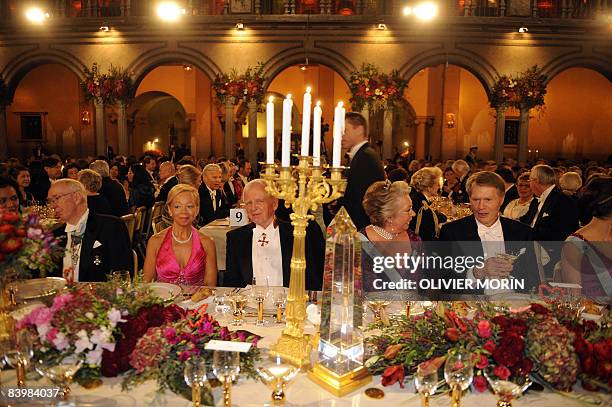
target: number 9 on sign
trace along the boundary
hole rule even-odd
[[[247,214],[245,209],[239,208],[235,209],[230,209],[230,227],[235,227],[247,225],[249,223]]]

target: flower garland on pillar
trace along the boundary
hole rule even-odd
[[[399,101],[403,96],[403,92],[408,82],[402,78],[397,70],[394,70],[389,74],[379,72],[378,67],[370,63],[363,63],[360,69],[351,73],[349,81],[349,87],[352,95],[350,99],[350,102],[354,111],[360,111],[366,108],[373,112],[389,107]]]
[[[244,73],[240,74],[234,69],[228,73],[218,73],[215,78],[212,85],[217,99],[223,106],[226,102],[228,98],[233,98],[233,105],[239,104],[241,100],[247,103],[254,100],[259,106],[262,102],[264,97],[264,83],[265,79],[263,75],[263,70],[264,64],[260,62],[254,67],[248,66]]]
[[[111,65],[107,73],[101,73],[97,63],[93,63],[92,68],[84,68],[85,79],[81,82],[81,86],[85,100],[90,101],[96,99],[102,102],[106,105],[114,105],[117,103],[123,103],[127,105],[133,100],[136,89],[134,82],[130,73],[126,69],[115,67]]]
[[[542,69],[535,65],[534,66],[514,76],[505,75],[499,76],[493,87],[489,102],[491,107],[497,109],[504,109],[510,107],[514,107],[520,109],[542,108],[544,105],[544,97],[546,93],[546,76],[542,74]]]

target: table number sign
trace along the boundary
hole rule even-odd
[[[237,227],[247,225],[249,222],[246,210],[242,208],[238,208],[234,209],[230,209],[230,227]]]
[[[206,350],[214,350],[234,352],[248,352],[250,349],[252,344],[248,342],[238,342],[228,341],[214,340],[210,340],[205,347]]]

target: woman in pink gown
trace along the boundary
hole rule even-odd
[[[214,242],[211,238],[202,234],[191,225],[199,213],[199,195],[197,190],[190,185],[178,184],[169,191],[167,205],[168,211],[172,218],[172,225],[150,238],[148,243],[144,267],[144,281],[157,281],[183,285],[197,285],[216,286],[217,278],[216,253]]]

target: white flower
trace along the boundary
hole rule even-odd
[[[76,353],[80,353],[84,351],[86,349],[91,349],[93,348],[93,344],[91,343],[85,330],[81,330],[76,334],[79,338],[75,343],[75,351]]]
[[[48,324],[37,325],[37,331],[39,335],[39,337],[41,341],[42,342],[46,341],[46,335],[50,328],[50,325]]]
[[[94,318],[94,314],[92,312],[88,312],[84,315],[89,319],[93,319]]]
[[[55,338],[52,342],[56,349],[61,351],[68,347],[69,343],[69,342],[64,333],[60,332],[58,332]]]
[[[86,359],[86,363],[93,365],[98,365],[101,363],[103,350],[99,345],[95,349],[88,352],[87,353]]]
[[[122,319],[122,312],[114,308],[110,308],[112,309],[108,311],[107,316],[110,322],[112,328],[113,327],[114,328],[117,324],[119,322],[126,322],[126,320]]]
[[[101,329],[97,329],[92,333],[91,338],[91,342],[101,349],[106,349],[113,352],[115,348],[115,344],[114,339],[112,336],[112,332],[106,327],[102,327]]]

